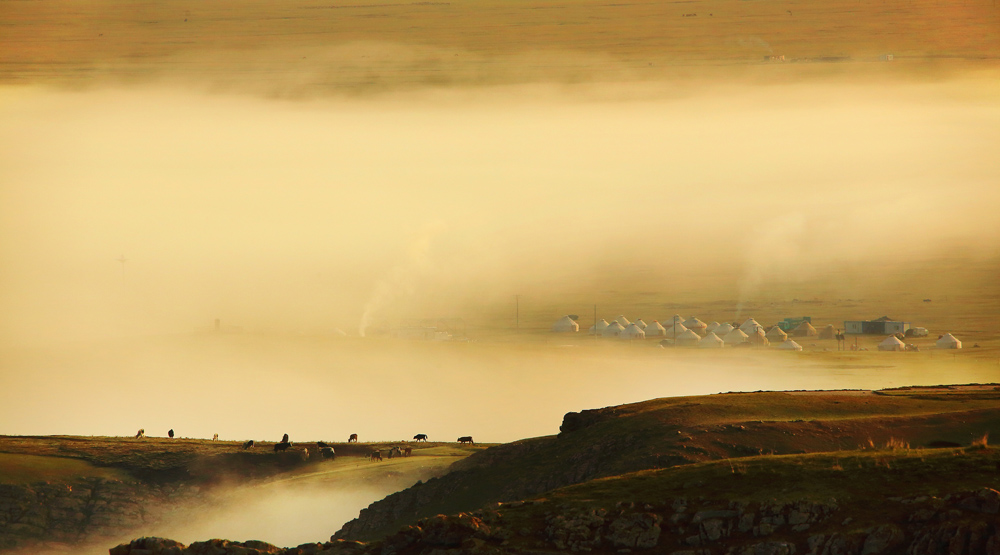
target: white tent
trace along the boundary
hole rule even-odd
[[[936,348],[943,349],[961,349],[962,345],[961,341],[954,337],[951,333],[947,333],[937,340],[935,343]]]
[[[905,344],[900,340],[894,336],[890,335],[878,345],[878,351],[905,351]]]
[[[602,333],[609,325],[607,321],[601,318],[595,325],[590,327],[588,331],[592,335],[597,335]]]
[[[633,322],[620,333],[619,337],[623,339],[645,339],[645,332],[634,323]]]
[[[718,322],[712,321],[714,322],[708,323],[706,329],[706,333],[715,332],[719,326]]]
[[[561,318],[553,324],[551,328],[553,332],[579,332],[579,324],[567,315]]]
[[[676,336],[678,337],[688,330],[683,324],[678,322],[672,326],[666,327],[665,330],[665,336],[672,339]]]
[[[724,347],[724,341],[720,338],[713,332],[708,332],[708,334],[698,342],[698,348],[720,348]]]
[[[758,328],[757,330],[748,334],[748,342],[755,346],[768,346],[770,342],[762,328]]]
[[[693,317],[683,323],[684,326],[689,329],[700,335],[703,335],[707,333],[707,325],[696,317]]]
[[[696,345],[700,342],[702,338],[692,330],[685,330],[684,332],[678,335],[675,341],[675,346],[692,346]]]
[[[763,329],[763,326],[762,326],[752,318],[749,318],[739,326],[740,330],[747,334],[749,334],[757,329]]]
[[[793,340],[787,340],[776,346],[777,349],[785,350],[789,350],[802,351],[802,347],[796,342]]]
[[[725,339],[726,335],[733,331],[734,327],[728,323],[723,323],[717,327],[714,331],[719,337]]]
[[[610,323],[601,333],[602,337],[619,337],[625,328],[616,320]]]
[[[620,315],[614,320],[617,321],[623,328],[628,326],[632,323],[623,315]]]
[[[658,321],[654,320],[651,324],[647,325],[644,331],[648,337],[658,336],[666,336],[666,330]]]
[[[770,341],[775,342],[782,342],[787,340],[787,335],[779,326],[775,325],[771,329],[767,331],[765,335]]]
[[[724,336],[723,339],[726,345],[733,346],[738,345],[746,341],[748,337],[748,335],[739,329],[734,329]]]
[[[644,330],[647,328],[647,324],[640,318],[634,322],[640,329]]]

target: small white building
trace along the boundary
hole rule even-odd
[[[632,323],[627,327],[620,333],[619,337],[623,339],[645,339],[645,332],[634,323]]]
[[[935,343],[936,348],[941,349],[961,349],[962,345],[961,341],[956,338],[950,333],[946,333],[938,339]]]
[[[698,348],[721,348],[725,346],[724,341],[720,338],[713,332],[708,332],[698,343]]]
[[[644,331],[647,337],[662,336],[666,336],[666,330],[658,321],[654,320],[651,324],[647,325]]]
[[[698,334],[691,330],[686,330],[677,336],[674,344],[677,346],[693,346],[698,345],[702,338]]]
[[[616,320],[610,323],[601,333],[602,337],[613,337],[615,338],[620,337],[625,328]]]
[[[776,346],[777,349],[783,350],[787,350],[802,351],[803,349],[798,343],[793,340],[787,340]]]
[[[900,340],[893,335],[890,335],[878,345],[878,351],[905,351],[905,343]]]
[[[566,333],[579,332],[579,324],[572,318],[568,315],[561,318],[553,324],[551,329],[553,332]]]
[[[610,325],[605,319],[600,319],[592,326],[588,330],[590,335],[601,335],[604,330]]]

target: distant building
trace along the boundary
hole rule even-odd
[[[877,319],[868,321],[844,321],[845,333],[850,334],[883,335],[890,335],[898,333],[904,333],[911,327],[911,323],[894,320],[886,316]]]

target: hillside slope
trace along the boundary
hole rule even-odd
[[[453,465],[451,473],[391,495],[363,510],[358,518],[346,524],[335,537],[352,540],[376,540],[422,518],[478,509],[488,504],[529,498],[560,487],[641,470],[658,469],[721,459],[762,455],[825,452],[880,446],[891,442],[916,446],[965,445],[984,434],[1000,435],[1000,393],[991,388],[964,391],[948,389],[896,390],[891,395],[868,392],[765,392],[662,399],[565,415],[560,435],[529,439],[487,449]]]

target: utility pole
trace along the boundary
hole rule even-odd
[[[519,295],[515,295],[516,305],[516,333],[519,333]]]
[[[116,261],[120,262],[121,266],[122,282],[124,288],[125,282],[125,263],[129,260],[122,254]]]

